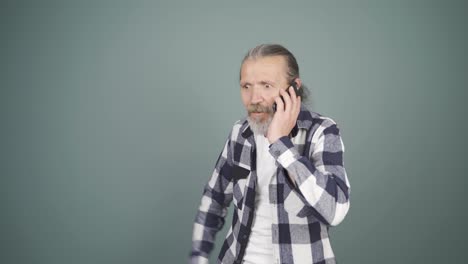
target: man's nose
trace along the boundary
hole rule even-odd
[[[260,89],[257,88],[259,87],[253,87],[252,92],[251,98],[251,102],[252,104],[259,103],[263,101],[263,99]]]

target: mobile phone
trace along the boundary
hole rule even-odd
[[[296,96],[299,96],[300,94],[299,90],[297,86],[297,83],[294,81],[293,80],[290,84],[290,86],[292,86],[296,94]],[[272,108],[273,108],[273,112],[276,112],[277,108],[277,106],[276,102],[274,102]],[[289,85],[286,91],[289,95]],[[285,103],[285,102],[282,96],[279,97],[282,99],[283,103]]]

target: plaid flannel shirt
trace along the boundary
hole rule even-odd
[[[337,225],[343,220],[349,209],[350,184],[348,180],[343,161],[344,146],[337,124],[331,119],[302,107],[295,127],[289,137],[282,137],[270,145],[269,151],[276,161],[278,168],[274,179],[269,186],[269,200],[272,210],[272,241],[275,263],[297,264],[302,263],[336,263],[328,234],[329,227]],[[254,136],[245,118],[236,122],[217,161],[213,174],[205,187],[193,228],[192,247],[189,263],[208,263],[209,255],[213,248],[216,234],[224,225],[228,207],[232,200],[234,205],[232,224],[227,234],[218,257],[218,263],[241,263],[248,241],[255,212],[256,166],[256,154]],[[290,181],[289,174],[293,177],[295,181]]]

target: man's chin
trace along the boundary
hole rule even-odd
[[[266,114],[264,118],[260,118],[254,115],[250,114],[247,119],[252,130],[255,134],[260,134],[264,135],[267,133],[268,129],[269,126],[272,120],[272,117],[271,117]]]

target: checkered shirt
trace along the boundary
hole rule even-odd
[[[320,264],[336,263],[335,255],[331,247],[328,230],[330,226],[335,226],[342,222],[350,208],[350,186],[343,162],[344,146],[339,129],[335,121],[318,113],[310,111],[301,105],[301,110],[295,127],[289,137],[284,136],[269,146],[269,151],[276,161],[277,172],[269,186],[269,202],[272,208],[272,243],[275,263],[279,264],[322,263]],[[257,181],[256,168],[256,153],[254,136],[245,118],[235,123],[215,166],[214,171],[204,190],[193,228],[192,247],[189,263],[194,264],[208,263],[209,255],[214,247],[215,235],[223,227],[229,206],[232,201],[234,206],[232,222],[218,257],[218,263],[231,264],[242,263],[248,241],[255,212],[255,193]]]

